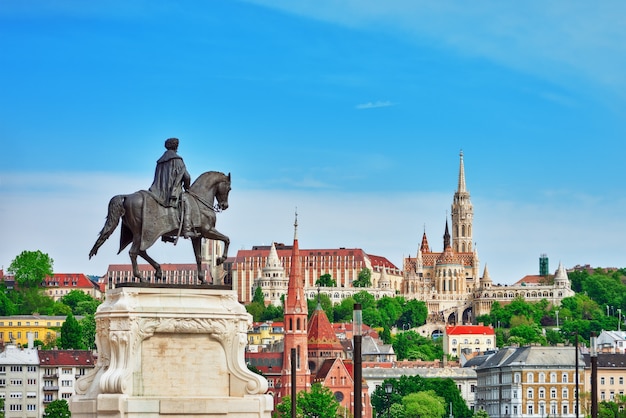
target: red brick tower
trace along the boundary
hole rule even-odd
[[[294,237],[287,295],[285,302],[284,315],[284,349],[280,396],[291,395],[292,389],[291,350],[295,349],[296,355],[295,384],[296,392],[310,389],[310,373],[308,366],[307,328],[308,311],[300,265],[301,261],[299,250],[297,232],[297,212],[294,227]]]

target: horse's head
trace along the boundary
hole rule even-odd
[[[231,177],[230,173],[227,175],[223,173],[215,171],[209,171],[199,176],[190,187],[190,191],[206,200],[205,204],[211,207],[213,206],[213,199],[217,200],[217,205],[220,210],[224,210],[228,208],[228,196],[231,189]]]
[[[224,176],[224,180],[219,182],[217,186],[215,198],[217,201],[218,207],[222,210],[228,209],[228,199],[229,193],[231,189],[231,177],[230,173]]]

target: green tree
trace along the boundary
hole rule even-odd
[[[270,303],[265,309],[261,315],[261,321],[282,321],[284,317],[284,310],[282,306],[276,306]]]
[[[45,409],[43,416],[45,418],[70,418],[71,416],[68,403],[65,399],[57,399],[48,404]]]
[[[392,328],[397,322],[400,318],[402,314],[402,307],[401,302],[398,298],[385,296],[378,300],[376,306],[376,310],[380,312],[381,318],[382,323],[380,325],[386,328]]]
[[[14,302],[8,295],[8,290],[4,281],[0,286],[0,316],[9,316],[17,314],[18,310],[17,306]]]
[[[330,274],[324,274],[319,277],[319,279],[315,282],[315,286],[326,287],[337,287],[336,282],[332,277]]]
[[[247,312],[251,314],[254,322],[260,322],[263,314],[265,312],[265,308],[264,304],[257,302],[253,302],[245,306]]]
[[[45,278],[53,275],[53,259],[38,250],[36,251],[24,251],[12,261],[7,271],[14,275],[15,281],[20,288],[33,288],[40,287]]]
[[[356,281],[355,279],[352,283],[353,287],[371,287],[372,283],[371,282],[371,270],[366,268],[364,268],[359,271]]]
[[[397,333],[393,339],[392,344],[398,360],[419,360],[432,361],[436,359],[442,359],[443,355],[442,338],[435,341],[429,338],[424,337],[413,331],[408,331],[401,333]]]
[[[286,395],[282,397],[281,402],[276,405],[273,414],[272,413],[273,418],[291,418],[291,395]],[[296,399],[296,418],[302,418],[303,416],[302,410]]]
[[[351,321],[353,317],[354,305],[355,301],[351,296],[342,300],[337,304],[334,305],[333,310],[334,322],[347,322]]]
[[[405,418],[442,418],[446,412],[444,399],[436,394],[432,389],[428,391],[423,391],[406,395],[402,400],[405,410]]]
[[[428,314],[428,310],[424,301],[421,301],[414,299],[402,302],[402,313],[396,325],[402,328],[404,324],[408,325],[408,328],[412,328],[420,326],[426,323],[426,321]],[[399,300],[405,300],[401,297],[398,297]]]
[[[60,302],[70,308],[72,313],[77,316],[82,316],[88,314],[94,314],[101,302],[90,295],[79,290],[72,290],[61,298]]]
[[[82,334],[80,325],[73,315],[70,313],[67,317],[61,328],[60,344],[60,348],[65,349],[84,349],[85,347],[83,343]]]
[[[96,323],[94,314],[86,314],[79,322],[80,327],[81,331],[81,341],[84,348],[88,349],[92,349],[97,348],[95,343],[96,331]]]
[[[332,391],[318,382],[311,384],[311,388],[310,392],[304,391],[299,392],[297,396],[297,404],[301,407],[303,415],[306,417],[331,418],[336,418],[339,404],[336,400]]]
[[[473,417],[476,418],[490,418],[487,412],[483,409],[477,409],[479,410],[475,410]]]
[[[261,286],[257,286],[255,289],[252,301],[252,303],[259,303],[263,306],[265,301],[263,292]]]

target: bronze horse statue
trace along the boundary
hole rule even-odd
[[[138,254],[156,270],[155,278],[160,281],[163,275],[160,265],[145,252],[160,237],[165,241],[175,242],[180,234],[182,218],[181,211],[175,207],[164,207],[157,202],[150,192],[143,190],[127,195],[117,195],[110,200],[106,222],[89,254],[89,258],[95,255],[101,246],[115,230],[121,218],[122,221],[119,253],[131,243],[129,252],[134,276],[144,282],[138,268],[137,261]],[[202,285],[206,283],[201,264],[201,238],[224,241],[224,252],[217,261],[218,265],[226,261],[230,239],[215,229],[216,219],[216,210],[224,210],[228,208],[228,196],[231,189],[231,176],[220,172],[210,171],[202,174],[193,182],[188,191],[183,193],[182,198],[187,200],[187,204],[183,206],[188,208],[195,236],[190,238],[194,250],[198,273],[198,279]],[[217,200],[217,207],[214,207],[214,200]]]

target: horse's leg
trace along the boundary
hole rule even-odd
[[[200,284],[207,284],[204,272],[202,268],[202,259],[201,248],[202,238],[197,237],[195,238],[191,238],[193,248],[196,262],[197,266],[197,276]]]
[[[141,282],[143,281],[142,277],[139,271],[137,262],[137,258],[139,246],[139,239],[133,236],[133,241],[130,248],[129,253],[130,258],[132,267],[133,275],[136,278]]]
[[[224,250],[222,256],[216,260],[216,264],[219,265],[223,263],[227,258],[230,241],[229,237],[221,233],[214,228],[212,228],[203,234],[205,238],[217,240],[224,242]]]
[[[155,282],[160,281],[162,280],[162,276],[163,276],[160,264],[150,257],[145,250],[143,251],[139,251],[138,254],[139,255],[152,266],[155,270]]]

